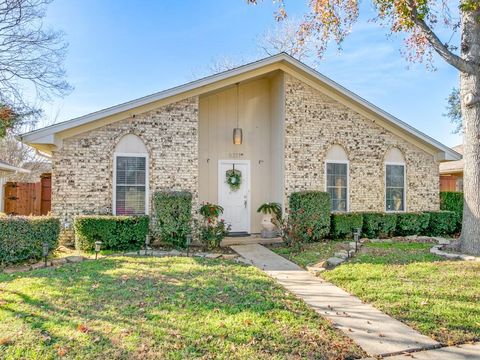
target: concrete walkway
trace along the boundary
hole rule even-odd
[[[233,250],[257,267],[261,269],[287,289],[303,300],[322,316],[332,321],[334,326],[340,329],[361,347],[371,356],[385,356],[422,349],[429,349],[441,346],[437,342],[419,333],[401,322],[394,319],[330,283],[318,278],[291,262],[258,244],[232,246]]]
[[[455,360],[480,360],[480,342],[475,344],[465,344],[463,345],[446,347],[432,350],[422,351],[411,354],[393,356],[388,358],[388,360],[438,360],[442,359]]]

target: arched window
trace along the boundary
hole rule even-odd
[[[148,155],[146,147],[142,140],[137,135],[129,134],[121,138],[115,149],[114,156],[113,213],[116,215],[142,215],[148,213]]]
[[[332,211],[345,212],[349,210],[349,191],[348,187],[349,183],[349,165],[347,153],[345,151],[340,145],[333,145],[327,153],[325,162],[326,190],[331,195],[331,203]]]
[[[404,156],[400,150],[396,148],[392,148],[387,153],[385,157],[385,207],[386,211],[406,211],[406,168]]]

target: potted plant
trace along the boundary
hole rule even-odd
[[[226,224],[223,219],[219,220],[219,216],[223,213],[223,208],[217,204],[205,203],[200,207],[199,214],[203,216],[203,221],[198,229],[199,233],[199,239],[203,246],[207,250],[211,250],[219,247],[221,242],[230,230],[230,225]]]
[[[263,228],[262,233],[262,237],[266,238],[273,237],[277,236],[276,225],[282,218],[282,209],[280,204],[275,202],[268,202],[270,203],[265,203],[260,206],[257,210],[258,213],[262,213],[263,217],[261,223]]]
[[[224,208],[219,205],[214,204],[210,203],[203,203],[201,207],[200,208],[199,212],[202,216],[206,222],[210,223],[212,222],[216,222],[218,218],[223,212]]]

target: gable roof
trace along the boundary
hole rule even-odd
[[[436,155],[439,161],[460,160],[461,155],[427,135],[376,106],[327,77],[285,53],[281,53],[236,68],[219,73],[175,87],[133,100],[79,117],[32,131],[19,136],[19,140],[40,150],[50,152],[50,145],[58,145],[56,135],[66,132],[109,117],[114,117],[156,102],[171,99],[173,103],[179,96],[190,94],[190,96],[197,95],[214,90],[216,84],[228,85],[228,79],[233,85],[242,75],[246,78],[258,76],[273,71],[291,69],[298,71],[324,86],[333,92],[357,105],[420,142],[438,151]]]
[[[461,160],[445,162],[446,163],[441,163],[439,167],[440,174],[461,173],[464,171],[464,161],[462,158]],[[452,149],[458,153],[463,155],[463,145],[458,145],[452,148]]]
[[[0,161],[0,172],[6,172],[11,173],[15,172],[28,173],[30,172],[30,170],[24,169],[7,163],[1,160]]]

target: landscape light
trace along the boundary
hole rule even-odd
[[[102,243],[101,241],[96,241],[95,244],[95,260],[97,260],[98,256],[99,251],[100,253]]]
[[[42,254],[44,258],[44,262],[46,268],[47,266],[47,259],[49,252],[49,244],[48,242],[44,242],[42,245]]]
[[[150,243],[150,236],[147,234],[145,238],[145,255],[147,255],[147,251]]]

